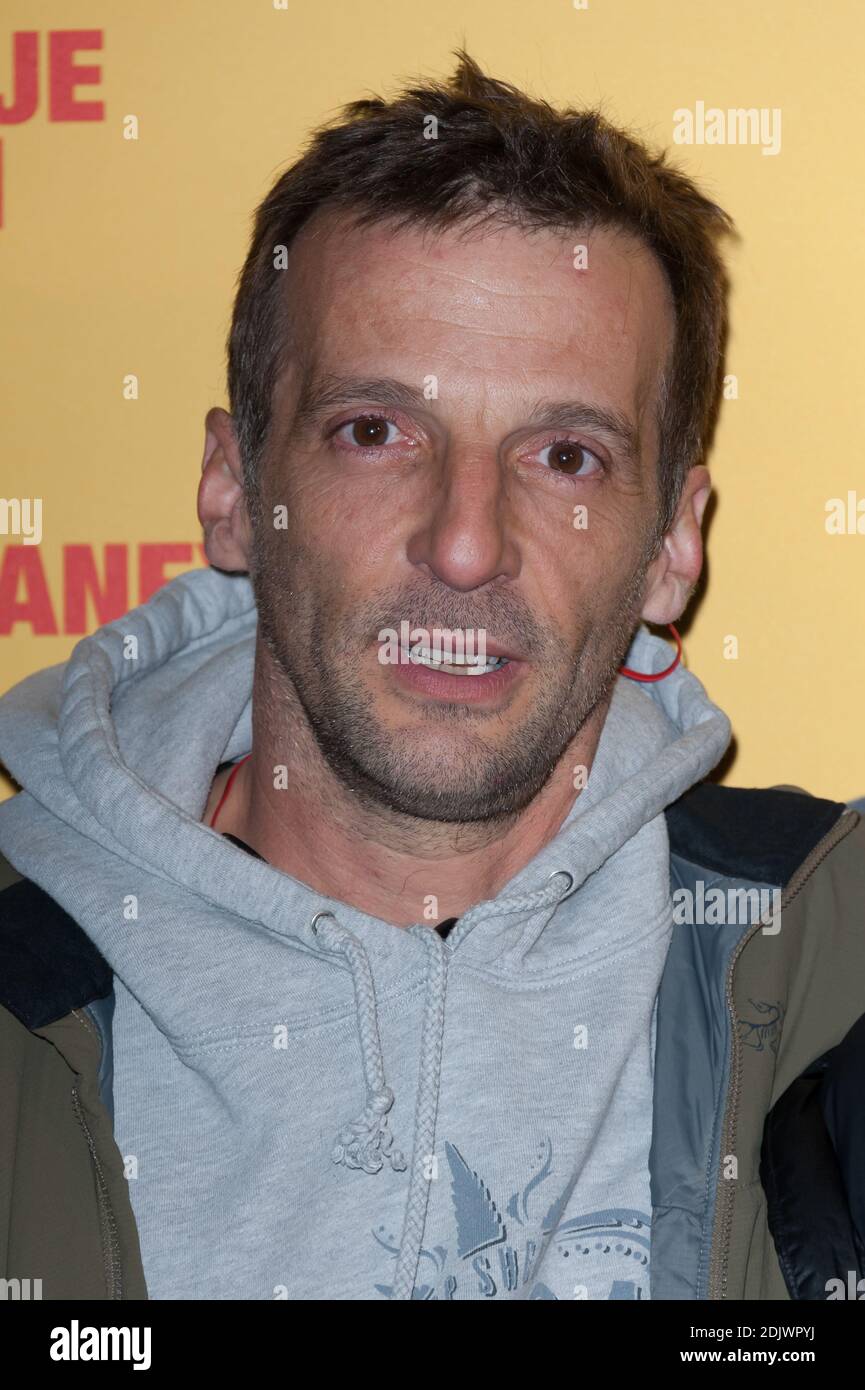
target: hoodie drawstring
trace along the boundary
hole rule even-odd
[[[394,1096],[385,1079],[372,973],[366,953],[361,943],[350,931],[339,925],[332,914],[321,912],[312,919],[312,930],[325,948],[345,956],[350,967],[354,986],[362,1063],[367,1094],[364,1111],[341,1130],[332,1152],[333,1161],[351,1168],[361,1168],[368,1173],[379,1172],[385,1158],[396,1172],[407,1168],[403,1152],[393,1148],[393,1136],[388,1127],[387,1115],[394,1102]]]
[[[433,928],[418,924],[407,929],[423,941],[428,957],[411,1169],[404,1222],[391,1293],[392,1300],[410,1300],[413,1295],[427,1212],[431,1175],[429,1169],[434,1154],[441,1069],[449,947]],[[332,1150],[332,1161],[370,1173],[379,1172],[386,1158],[394,1171],[403,1171],[407,1165],[403,1152],[393,1147],[394,1139],[388,1127],[388,1113],[394,1104],[394,1092],[386,1085],[373,977],[368,957],[360,940],[348,929],[339,924],[332,912],[317,912],[310,927],[323,948],[346,957],[352,974],[367,1102],[361,1114],[342,1129]],[[554,907],[574,889],[574,879],[569,870],[556,870],[549,880],[564,875],[569,881],[566,891],[549,881],[548,887],[506,900],[511,910],[535,910],[544,906]],[[464,928],[471,913],[466,913],[459,923]]]
[[[387,1115],[395,1099],[385,1080],[373,978],[366,951],[356,936],[338,923],[332,913],[320,912],[312,919],[312,930],[325,949],[344,955],[351,970],[356,1000],[358,1029],[367,1095],[363,1113],[341,1130],[331,1154],[334,1162],[373,1173],[381,1169],[385,1157],[396,1172],[407,1167],[403,1152],[393,1148],[393,1136],[387,1127]],[[408,930],[420,936],[428,952],[428,962],[411,1173],[402,1235],[391,1295],[393,1300],[412,1299],[428,1204],[430,1176],[426,1168],[434,1151],[443,1036],[448,947],[433,929],[419,925]]]
[[[408,929],[414,934],[419,932],[428,952],[428,970],[422,1036],[411,1175],[402,1236],[391,1295],[393,1300],[410,1300],[413,1294],[427,1212],[431,1174],[429,1167],[434,1153],[436,1122],[440,1084],[448,955],[449,949],[433,928],[419,926]]]

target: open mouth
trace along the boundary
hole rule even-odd
[[[453,656],[448,654],[446,660],[443,653],[432,648],[417,646],[407,651],[403,649],[403,659],[417,665],[422,665],[433,671],[460,677],[482,676],[499,670],[509,664],[509,659],[505,657],[484,655],[482,658],[477,655]]]
[[[503,707],[530,669],[529,664],[522,656],[506,649],[495,638],[466,641],[440,639],[436,632],[422,637],[418,633],[414,641],[405,634],[395,648],[390,662],[382,662],[392,673],[387,687],[396,694],[429,701],[441,701],[460,708],[463,713],[469,705],[482,713]]]

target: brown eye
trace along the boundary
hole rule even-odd
[[[585,450],[579,445],[565,442],[551,447],[550,454],[550,465],[562,472],[568,474],[573,474],[579,471],[583,467]]]
[[[569,439],[554,440],[540,452],[548,455],[546,465],[550,469],[568,476],[591,476],[604,470],[603,465],[598,457],[592,450],[576,441]]]
[[[365,417],[355,421],[352,426],[351,433],[352,442],[362,447],[380,447],[387,443],[388,431],[390,422],[380,417]]]

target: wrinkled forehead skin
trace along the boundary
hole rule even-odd
[[[529,230],[495,224],[467,229],[463,223],[440,232],[414,224],[395,231],[388,223],[357,227],[345,213],[324,208],[315,214],[293,243],[284,275],[283,300],[287,331],[285,362],[274,393],[271,444],[278,449],[306,384],[326,374],[388,376],[420,386],[434,376],[442,414],[474,434],[479,446],[497,442],[510,428],[518,428],[536,401],[578,399],[623,412],[638,431],[645,486],[657,487],[657,408],[661,374],[672,349],[675,327],[673,301],[664,271],[652,251],[630,233],[609,227],[583,233]]]

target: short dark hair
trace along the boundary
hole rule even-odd
[[[360,225],[381,222],[447,227],[457,223],[505,222],[528,228],[572,230],[606,226],[629,231],[654,252],[666,274],[675,308],[675,340],[661,379],[658,424],[660,442],[658,535],[671,524],[688,469],[703,458],[712,437],[723,389],[723,361],[728,328],[726,272],[716,245],[722,234],[734,233],[733,220],[686,176],[593,109],[559,111],[484,73],[463,49],[457,49],[458,66],[450,81],[410,87],[388,103],[377,97],[350,102],[338,117],[315,131],[303,155],[280,176],[257,210],[251,245],[240,276],[228,342],[228,387],[249,501],[257,512],[259,461],[267,441],[274,388],[285,364],[288,347],[277,248],[288,247],[308,219],[321,208],[343,209]]]

